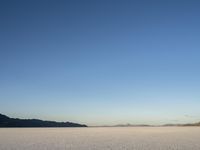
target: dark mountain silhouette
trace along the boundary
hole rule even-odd
[[[11,118],[5,115],[1,114],[0,115],[0,127],[87,127],[87,126],[83,124],[79,124],[70,122],[61,122],[49,121],[45,121],[37,119],[25,119]]]
[[[184,124],[184,126],[200,126],[200,122],[196,123],[190,124]]]

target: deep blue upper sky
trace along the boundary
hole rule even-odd
[[[48,119],[62,121],[67,120],[85,123],[92,125],[127,123],[148,123],[152,124],[192,122],[200,120],[200,30],[200,1],[168,0],[147,0],[129,1],[123,0],[119,1],[99,0],[73,0],[69,1],[49,0],[22,1],[0,0],[0,112],[15,117]]]

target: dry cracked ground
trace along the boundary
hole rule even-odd
[[[0,150],[200,150],[200,127],[106,127],[98,127],[94,128],[90,127],[91,128],[9,128],[0,128]]]

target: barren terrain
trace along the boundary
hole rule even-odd
[[[90,127],[88,128],[0,128],[0,150],[200,150],[200,127],[106,127],[98,127],[94,128]]]

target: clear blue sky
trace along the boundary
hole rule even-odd
[[[139,124],[144,123],[153,124],[172,123],[193,122],[200,121],[200,18],[200,2],[191,0],[186,1],[182,0],[143,0],[133,1],[86,0],[56,1],[46,0],[22,1],[0,0],[0,112],[13,117],[30,118],[37,118],[61,121],[65,120],[95,125],[127,123]]]

